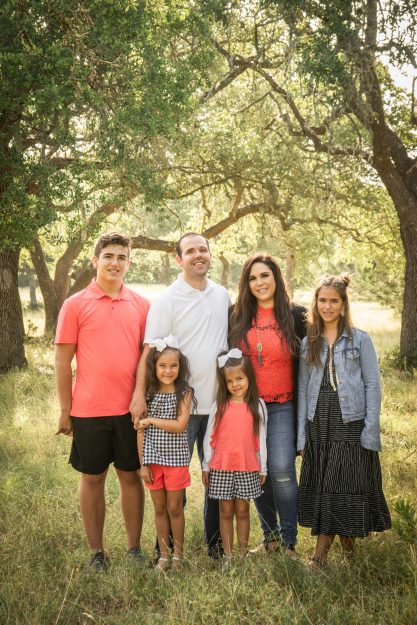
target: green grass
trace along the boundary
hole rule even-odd
[[[386,495],[397,529],[359,541],[356,561],[344,561],[338,543],[331,554],[329,568],[322,574],[311,576],[300,562],[293,562],[278,554],[238,561],[227,575],[205,556],[202,528],[202,489],[199,469],[194,459],[186,513],[186,567],[181,573],[161,579],[150,569],[141,569],[126,563],[124,535],[119,507],[117,481],[112,470],[107,481],[106,543],[112,562],[109,574],[97,575],[86,574],[84,567],[88,552],[78,509],[78,476],[67,463],[70,440],[54,435],[58,411],[54,390],[52,348],[37,337],[27,343],[29,366],[26,370],[11,372],[0,379],[0,623],[6,625],[152,625],[287,625],[345,625],[417,625],[415,524],[410,523],[411,513],[399,503],[404,502],[417,510],[416,480],[417,392],[416,377],[397,373],[382,363],[384,398],[382,421],[384,452],[381,457]],[[398,342],[398,323],[389,310],[361,303],[355,313],[364,313],[357,325],[370,331],[380,351]],[[143,545],[150,557],[154,541],[152,510],[147,496]],[[301,528],[298,549],[302,562],[312,553],[313,541],[308,530]],[[254,546],[262,536],[254,513],[252,519],[251,542]],[[396,505],[405,518],[393,510]]]

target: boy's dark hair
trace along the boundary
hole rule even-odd
[[[194,389],[189,385],[188,380],[190,375],[188,359],[179,349],[167,346],[164,350],[158,351],[156,347],[150,348],[146,361],[146,375],[145,380],[146,396],[148,400],[152,400],[154,396],[159,390],[159,381],[156,375],[156,364],[162,354],[169,350],[173,351],[177,354],[179,362],[179,371],[178,376],[174,382],[176,396],[177,410],[177,416],[178,416],[180,405],[183,400],[186,393],[191,393],[191,407],[195,410],[197,406],[197,401],[194,394]]]
[[[249,383],[247,392],[244,398],[245,403],[247,404],[253,417],[253,426],[255,434],[259,434],[259,426],[261,418],[259,411],[259,393],[253,368],[250,359],[243,354],[241,358],[229,358],[221,369],[217,364],[217,371],[218,389],[216,398],[217,408],[214,427],[218,427],[224,415],[230,396],[226,382],[226,374],[225,370],[231,368],[241,368],[248,379]],[[229,352],[220,352],[219,357],[226,354]]]
[[[208,239],[201,234],[201,233],[192,232],[188,232],[183,235],[180,238],[176,244],[176,255],[180,258],[182,257],[182,253],[181,244],[184,239],[191,236],[198,236],[202,237],[205,241],[208,249],[210,253],[210,248]]]
[[[128,256],[130,253],[132,242],[130,237],[124,235],[118,232],[110,232],[102,234],[96,242],[94,250],[94,256],[98,258],[102,249],[110,245],[119,245],[128,249]]]

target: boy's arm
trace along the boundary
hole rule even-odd
[[[60,406],[60,415],[58,423],[58,428],[56,434],[72,435],[72,425],[70,415],[72,403],[72,372],[71,363],[75,354],[76,348],[76,344],[57,344],[55,350],[55,364],[56,386],[58,398]]]
[[[146,360],[150,347],[146,343],[143,347],[143,351],[137,367],[136,378],[136,384],[129,408],[133,424],[137,428],[139,421],[147,412],[147,406],[145,398]]]
[[[181,402],[178,416],[174,419],[161,419],[152,417],[139,420],[138,429],[142,430],[151,425],[168,432],[177,433],[183,432],[187,426],[190,415],[191,393],[187,393]]]

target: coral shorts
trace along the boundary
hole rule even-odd
[[[151,490],[155,490],[164,489],[168,491],[174,491],[181,490],[189,486],[191,482],[189,470],[189,466],[167,466],[154,464],[150,464],[149,467],[151,469],[153,477],[153,484],[144,483],[146,487]]]

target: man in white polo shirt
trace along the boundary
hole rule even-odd
[[[189,360],[191,374],[190,383],[194,389],[197,402],[196,414],[191,415],[188,427],[188,437],[191,454],[196,441],[200,463],[203,458],[203,441],[208,419],[208,415],[216,393],[216,359],[219,352],[227,349],[228,311],[231,301],[226,289],[206,277],[212,260],[208,242],[202,235],[195,233],[187,233],[179,239],[176,249],[176,259],[182,270],[176,281],[164,291],[160,297],[152,304],[147,317],[143,352],[138,368],[136,387],[130,408],[133,418],[137,421],[146,411],[146,404],[144,395],[145,361],[149,349],[147,345],[154,339],[174,335],[177,339],[179,347]],[[219,528],[218,501],[206,497],[204,515],[205,535],[209,555],[216,558],[219,554],[220,533]]]

